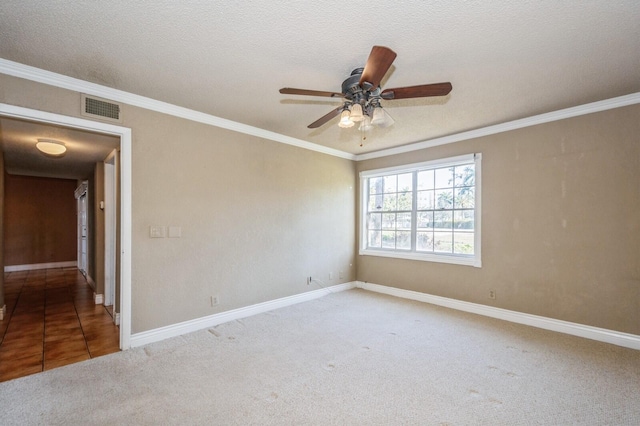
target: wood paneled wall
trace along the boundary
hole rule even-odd
[[[74,197],[74,191],[77,185],[75,180],[10,175],[5,174],[4,258],[6,266],[76,261],[77,257],[77,240],[76,201]]]

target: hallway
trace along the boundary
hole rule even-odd
[[[13,272],[5,273],[5,298],[7,309],[7,316],[0,323],[0,382],[24,376],[119,351],[119,328],[114,325],[110,312],[102,305],[96,305],[93,300],[93,291],[77,268],[57,268],[53,269]]]

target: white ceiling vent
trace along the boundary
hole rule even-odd
[[[88,95],[82,94],[81,108],[82,106],[81,114],[85,116],[116,122],[121,122],[121,113],[120,115],[121,105],[112,101]]]

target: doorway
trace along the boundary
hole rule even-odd
[[[113,135],[120,138],[120,182],[121,186],[120,207],[121,226],[120,231],[120,251],[118,257],[120,268],[120,349],[130,349],[131,325],[131,221],[131,150],[132,138],[131,129],[110,124],[56,114],[0,103],[0,116],[66,127],[104,134]]]
[[[116,236],[117,222],[117,214],[116,210],[117,204],[117,150],[115,150],[105,159],[104,166],[104,199],[105,233],[105,275],[104,279],[105,287],[105,292],[104,305],[111,312],[114,323],[118,325],[118,313],[116,303],[117,279],[116,250],[117,240]]]

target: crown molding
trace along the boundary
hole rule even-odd
[[[367,153],[356,155],[355,161],[360,161],[399,154],[467,140],[509,131],[555,121],[640,103],[640,92],[586,104],[503,123],[446,136],[414,143],[408,145]]]
[[[518,129],[588,114],[640,103],[640,92],[547,113],[437,138],[373,152],[360,154],[353,154],[244,124],[157,100],[63,75],[0,58],[0,73],[103,98],[213,126],[333,156],[350,160],[361,161],[415,151]]]
[[[354,160],[357,157],[353,154],[309,142],[215,116],[135,94],[59,74],[19,63],[0,58],[0,73],[56,87],[87,94],[146,109],[229,130],[325,154],[350,160]]]

